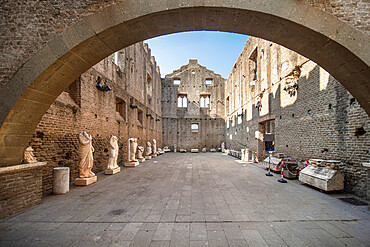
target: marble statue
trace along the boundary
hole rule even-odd
[[[34,151],[32,147],[30,146],[28,147],[27,147],[24,153],[23,161],[25,164],[36,163],[37,163],[36,157],[34,156],[33,151]]]
[[[110,139],[110,154],[107,169],[111,169],[112,170],[117,168],[118,166],[117,162],[119,149],[118,148],[118,139],[116,136],[112,135]]]
[[[96,175],[91,171],[93,167],[93,155],[94,149],[92,145],[92,137],[84,131],[80,133],[79,134],[79,146],[78,150],[79,160],[79,177],[82,178],[88,178],[93,177]]]
[[[136,158],[137,146],[138,146],[137,142],[137,138],[129,138],[127,142],[127,151],[128,149],[127,158],[128,156],[127,162],[125,166],[130,167],[134,167],[139,165],[139,161]]]
[[[137,143],[137,138],[132,138],[128,139],[128,162],[137,162],[138,160],[136,159]]]
[[[152,146],[150,142],[148,140],[146,148],[146,154],[145,159],[151,159],[152,157],[151,158],[152,150]]]
[[[112,135],[110,139],[110,154],[108,162],[107,169],[105,170],[105,174],[109,175],[113,175],[119,172],[120,172],[120,168],[117,163],[118,157],[119,148],[118,147],[118,139],[116,136]]]
[[[153,141],[152,153],[153,151],[153,156],[157,156],[157,143],[155,139],[153,139],[152,143]]]
[[[224,154],[225,150],[225,142],[222,142],[221,146],[221,150]]]
[[[150,142],[148,140],[147,145],[146,156],[148,156],[152,154],[152,146]]]
[[[137,157],[137,158],[139,161],[140,162],[144,162],[145,160],[144,156],[143,158],[144,151],[144,147],[142,146],[138,146]]]

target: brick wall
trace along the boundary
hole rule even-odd
[[[110,5],[122,2],[122,0],[91,0],[71,1],[57,0],[53,1],[9,0],[5,0],[1,2],[0,13],[2,23],[5,27],[0,30],[1,34],[1,40],[0,53],[5,55],[0,57],[0,81],[5,85],[9,79],[28,59],[45,45],[49,41],[68,27],[89,15],[95,13],[104,8]],[[368,13],[369,5],[368,1],[362,0],[300,0],[331,14],[332,14],[358,28],[364,32],[369,33],[369,22]]]
[[[178,149],[182,148],[188,150],[197,148],[198,149],[207,148],[208,151],[212,148],[218,149],[224,139],[224,85],[225,79],[205,67],[198,64],[197,60],[189,60],[189,64],[185,65],[169,74],[162,81],[163,138],[164,145],[173,148],[174,144],[178,144]],[[187,96],[187,107],[178,107],[178,94]],[[210,107],[204,107],[201,104],[201,97],[209,97],[210,101]],[[192,124],[198,124],[199,128],[197,131],[191,128]],[[174,85],[174,80],[180,81],[179,85]],[[206,86],[206,78],[210,84]]]
[[[42,199],[42,175],[39,168],[32,168],[34,169],[20,170],[16,172],[12,172],[0,173],[0,185],[1,189],[0,194],[0,219],[21,211],[25,209],[41,203]]]
[[[357,102],[343,86],[323,69],[310,60],[276,44],[256,38],[250,38],[237,62],[229,76],[226,85],[225,97],[229,97],[226,121],[226,136],[227,148],[231,145],[231,149],[239,150],[245,147],[258,151],[258,156],[261,160],[267,155],[264,146],[264,140],[268,121],[272,124],[271,134],[275,135],[275,151],[284,153],[291,156],[298,161],[313,158],[341,160],[344,164],[345,180],[345,189],[365,198],[367,189],[367,171],[362,166],[362,162],[367,162],[370,158],[369,148],[370,144],[369,132],[370,128],[370,120],[365,111],[359,106]],[[296,66],[300,67],[300,74],[296,81],[298,90],[291,94],[286,90],[286,86],[293,85],[291,72],[295,71]],[[253,77],[255,68],[251,56],[256,50],[258,55],[257,81]],[[367,132],[363,135],[356,136],[355,131],[362,127]],[[255,107],[260,103],[260,108]]]
[[[158,147],[162,147],[161,90],[161,82],[159,70],[149,48],[141,42],[121,51],[124,55],[121,68],[112,62],[112,57],[106,58],[83,74],[65,91],[57,99],[51,106],[38,125],[32,139],[29,144],[35,149],[34,153],[39,161],[47,161],[48,165],[43,168],[42,184],[43,192],[52,189],[53,167],[70,167],[72,182],[78,175],[78,133],[84,130],[93,136],[94,155],[94,163],[93,172],[100,172],[106,168],[109,157],[109,141],[110,135],[116,135],[119,139],[119,146],[120,150],[118,160],[121,165],[127,160],[127,150],[126,143],[128,138],[134,137],[138,138],[138,144],[145,147],[146,141],[156,138]],[[98,91],[96,87],[98,76],[102,82],[106,82],[113,90],[106,92]],[[125,101],[125,117],[116,111],[116,99]],[[140,108],[143,113],[143,123],[138,122],[137,112]],[[137,110],[130,108],[130,102],[138,106]],[[145,114],[151,114],[155,122],[149,118]],[[152,79],[148,81],[148,73]]]

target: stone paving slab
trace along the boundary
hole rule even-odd
[[[57,196],[53,195],[46,196],[43,203],[28,210],[0,221],[0,246],[181,246],[352,246],[370,246],[370,215],[367,208],[349,205],[337,199],[333,193],[326,194],[298,182],[289,180],[287,184],[277,183],[278,176],[266,177],[261,165],[241,162],[232,157],[217,153],[200,153],[194,154],[168,153],[156,158],[157,163],[149,160],[134,168],[123,168],[122,172],[111,176],[98,173],[98,182],[87,187],[72,187],[69,193]]]

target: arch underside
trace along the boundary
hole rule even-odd
[[[16,165],[20,163],[24,149],[28,143],[39,121],[59,94],[80,75],[101,60],[116,51],[143,40],[161,35],[184,31],[209,30],[232,32],[250,35],[272,41],[295,51],[311,59],[325,69],[339,81],[358,101],[369,115],[370,111],[369,93],[370,89],[369,80],[370,76],[369,63],[369,38],[353,28],[334,17],[305,5],[295,5],[284,9],[284,15],[281,10],[265,7],[266,11],[255,11],[250,8],[217,6],[180,7],[176,6],[171,8],[171,3],[161,6],[157,6],[158,10],[147,10],[143,0],[136,3],[112,6],[77,23],[69,28],[49,42],[45,47],[36,54],[16,73],[8,84],[0,92],[1,117],[0,142],[0,166]],[[270,11],[276,11],[273,16]],[[279,0],[270,2],[284,2]]]

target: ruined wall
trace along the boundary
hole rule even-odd
[[[119,139],[119,164],[125,163],[127,150],[126,143],[128,138],[133,137],[138,138],[138,144],[145,146],[146,141],[156,139],[159,147],[161,147],[162,139],[161,104],[161,82],[159,69],[146,44],[139,43],[118,52],[120,60],[116,64],[111,61],[113,56],[105,59],[87,71],[67,89],[57,99],[51,106],[40,122],[30,143],[38,160],[48,162],[48,166],[43,167],[43,192],[52,188],[52,168],[59,166],[70,166],[71,174],[70,178],[72,182],[78,175],[78,156],[77,152],[78,144],[78,133],[84,130],[93,136],[93,145],[95,149],[93,172],[99,172],[105,169],[109,158],[109,141],[110,135],[116,135]],[[98,80],[110,86],[113,90],[106,92],[99,91],[96,86]],[[142,121],[138,119],[138,110],[142,110]],[[131,109],[130,104],[138,106]]]
[[[49,41],[68,27],[90,15],[108,6],[122,2],[122,0],[107,0],[103,1],[97,0],[64,1],[65,0],[44,1],[22,0],[3,0],[0,5],[0,19],[3,26],[0,30],[0,53],[5,55],[0,57],[0,80],[4,86],[15,72],[34,54],[38,51]],[[368,11],[370,3],[365,0],[298,0],[300,1],[309,4],[335,16],[368,34],[369,32],[369,16]]]
[[[370,127],[370,121],[368,116],[353,97],[331,76],[327,72],[310,60],[274,43],[251,37],[239,57],[227,81],[225,94],[227,115],[226,132],[227,147],[238,150],[246,147],[258,152],[259,159],[265,158],[264,139],[267,133],[267,123],[270,123],[270,134],[274,135],[275,141],[275,151],[284,153],[299,161],[312,158],[333,159],[343,161],[345,165],[343,169],[345,173],[345,189],[361,196],[366,196],[367,173],[360,163],[369,161],[370,155],[369,151],[370,143],[369,133]],[[363,135],[355,135],[357,129],[363,128],[367,132]],[[253,58],[257,53],[257,59]],[[257,68],[253,62],[257,62]]]
[[[225,79],[205,67],[198,64],[197,60],[189,60],[189,64],[185,65],[169,74],[162,81],[162,103],[163,125],[163,139],[164,145],[173,148],[173,144],[177,144],[179,149],[182,148],[189,150],[193,148],[207,148],[208,152],[210,148],[219,148],[224,138],[224,85]],[[186,95],[187,107],[178,107],[178,97]],[[210,105],[206,107],[205,103],[200,100],[205,100],[208,96],[210,100]],[[198,124],[199,128],[198,131],[192,129],[192,124]]]

